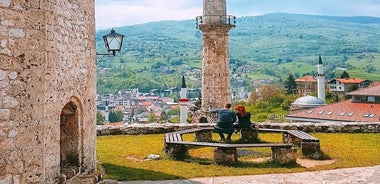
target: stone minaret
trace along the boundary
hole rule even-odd
[[[96,135],[95,119],[96,115],[96,78],[95,19],[94,0],[73,1],[71,0],[61,1],[41,0],[35,1],[0,0],[0,115],[0,183],[63,183],[71,177],[88,174],[95,173],[96,151],[95,143]]]
[[[180,107],[180,123],[182,124],[186,124],[187,122],[187,118],[189,98],[188,100],[187,95],[187,89],[184,76],[182,76],[182,81],[180,95],[179,103]]]
[[[206,111],[209,109],[223,108],[225,103],[231,103],[230,75],[229,64],[228,41],[228,34],[231,29],[235,27],[235,17],[226,15],[226,0],[203,0],[203,16],[197,17],[197,28],[203,32],[202,73],[202,101],[201,110]]]
[[[320,55],[319,57],[319,61],[317,67],[318,72],[317,77],[318,94],[318,98],[323,99],[321,100],[325,101],[325,77],[323,69],[322,59]]]

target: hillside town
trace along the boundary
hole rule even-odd
[[[313,121],[317,122],[332,121],[342,121],[342,117],[353,117],[344,121],[376,121],[380,119],[375,117],[375,113],[369,113],[378,110],[379,95],[376,92],[380,82],[375,82],[370,80],[358,78],[336,78],[325,81],[324,83],[326,90],[339,95],[347,95],[352,96],[352,103],[350,99],[336,104],[328,105],[322,100],[309,95],[318,92],[318,82],[316,76],[306,75],[295,79],[296,86],[295,93],[305,95],[291,104],[291,110],[286,117],[289,121]],[[109,116],[110,112],[121,111],[123,115],[122,123],[128,124],[137,123],[168,122],[169,119],[179,117],[179,107],[178,98],[171,98],[172,94],[178,97],[180,94],[180,87],[161,91],[153,88],[149,93],[145,93],[139,92],[139,89],[133,89],[129,90],[123,89],[116,94],[97,94],[97,109],[102,115],[105,124],[109,123]],[[235,102],[244,101],[248,101],[250,93],[243,88],[232,88],[232,97]],[[271,80],[253,80],[251,84],[259,91],[260,86],[270,84]],[[338,113],[325,109],[337,108],[334,106],[343,106],[351,108]],[[189,110],[196,102],[198,98],[190,98],[188,106]],[[368,88],[367,91],[374,91],[361,98],[361,92],[363,88]],[[201,88],[187,90],[193,93],[201,94]],[[243,80],[241,76],[236,75],[232,75],[232,80]],[[358,117],[359,111],[369,111],[362,116]],[[169,111],[175,112],[169,116],[163,116],[163,114],[170,114]],[[317,107],[316,110],[301,111],[299,110],[311,109]],[[321,114],[327,114],[330,116],[321,118]],[[367,106],[373,110],[365,110]],[[366,106],[363,103],[371,103]],[[313,116],[313,111],[317,114]],[[355,103],[361,101],[361,104]],[[153,116],[154,118],[148,119]],[[368,99],[367,101],[362,99]]]

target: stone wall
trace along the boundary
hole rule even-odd
[[[59,140],[66,135],[60,125],[63,121],[60,117],[65,114],[64,109],[65,104],[71,104],[74,119],[69,122],[76,122],[72,127],[79,133],[76,139],[78,146],[75,150],[78,158],[77,162],[82,172],[92,172],[95,168],[95,96],[96,88],[95,83],[96,67],[94,7],[94,0],[35,0],[31,1],[21,0],[0,0],[0,7],[0,183],[56,183],[61,171],[60,154],[63,149]]]
[[[325,123],[257,123],[257,127],[260,128],[276,129],[295,130],[299,130],[310,133],[316,132],[329,133],[379,133],[380,131],[380,122],[327,122]]]
[[[294,130],[299,130],[304,131],[310,133],[315,133],[319,132],[324,133],[380,133],[380,122],[372,123],[347,123],[344,122],[340,123],[256,123],[259,128],[281,129]],[[164,124],[128,124],[120,126],[97,126],[97,136],[110,135],[116,135],[125,134],[129,135],[148,134],[158,134],[177,131],[199,127],[211,127],[216,124],[210,123],[182,124],[174,124],[170,123]]]

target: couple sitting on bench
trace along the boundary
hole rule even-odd
[[[216,126],[214,127],[216,132],[218,133],[222,141],[226,140],[230,141],[233,133],[238,131],[241,129],[247,129],[251,127],[250,117],[250,113],[245,111],[245,106],[241,105],[236,106],[236,113],[230,109],[232,104],[226,103],[224,109],[219,110],[213,112],[218,112],[218,120]],[[227,134],[227,137],[225,138],[224,134]]]

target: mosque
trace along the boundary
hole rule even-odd
[[[291,105],[291,113],[284,117],[292,122],[321,122],[319,123],[328,122],[378,122],[380,119],[380,85],[361,89],[351,92],[345,94],[353,98],[343,101],[327,105],[325,102],[325,79],[323,71],[322,59],[319,56],[319,64],[317,65],[318,71],[317,81],[318,89],[318,97],[307,95],[296,99]]]

